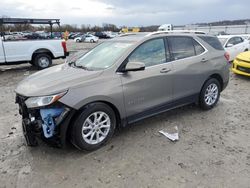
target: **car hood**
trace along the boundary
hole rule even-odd
[[[55,66],[38,72],[26,78],[18,84],[18,85],[15,91],[19,94],[25,96],[29,97],[34,96],[41,96],[55,94],[64,91],[81,84],[100,75],[103,71],[88,71],[83,69],[72,67],[66,63],[64,64]]]
[[[250,62],[250,51],[248,51],[246,52],[241,53],[236,57],[241,60]]]

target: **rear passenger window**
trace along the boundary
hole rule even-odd
[[[172,37],[168,37],[168,41],[169,41],[171,47],[171,51],[174,59],[175,60],[181,59],[193,56],[195,56],[195,49],[193,43],[193,39],[190,37],[174,36]]]
[[[221,43],[220,42],[217,37],[209,36],[199,36],[199,38],[200,38],[207,43],[212,47],[215,49],[220,50],[224,50],[224,48],[223,48]]]
[[[199,55],[203,53],[204,51],[205,53],[205,50],[197,41],[193,40],[193,42],[195,49],[196,55]]]

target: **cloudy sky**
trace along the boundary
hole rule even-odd
[[[76,24],[80,25],[83,24],[100,25],[103,23],[113,23],[119,26],[127,25],[128,26],[137,26],[158,25],[166,23],[171,23],[175,25],[184,24],[188,24],[200,22],[206,22],[235,19],[246,19],[250,18],[249,4],[249,0],[190,0],[186,1],[182,0],[66,0],[15,0],[1,0],[0,7],[0,16],[37,18],[59,18],[63,24]]]

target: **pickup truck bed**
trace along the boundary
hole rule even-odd
[[[68,54],[67,50],[66,43],[65,41],[56,39],[40,40],[28,40],[8,41],[4,41],[1,37],[0,42],[0,65],[6,65],[16,63],[29,62],[37,67],[37,68],[42,69],[49,67],[52,63],[52,59],[65,58]]]

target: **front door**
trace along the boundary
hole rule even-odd
[[[145,63],[146,68],[142,71],[128,72],[121,75],[122,82],[123,86],[124,97],[124,101],[127,114],[128,117],[134,117],[134,119],[138,119],[142,116],[148,115],[145,113],[153,113],[153,111],[159,108],[163,105],[172,101],[173,89],[172,80],[173,80],[171,72],[172,68],[172,64],[169,57],[169,51],[166,44],[166,40],[163,38],[157,38],[145,42],[135,49],[129,57],[128,56],[127,62],[141,62]],[[133,122],[133,118],[128,118],[132,120]]]

